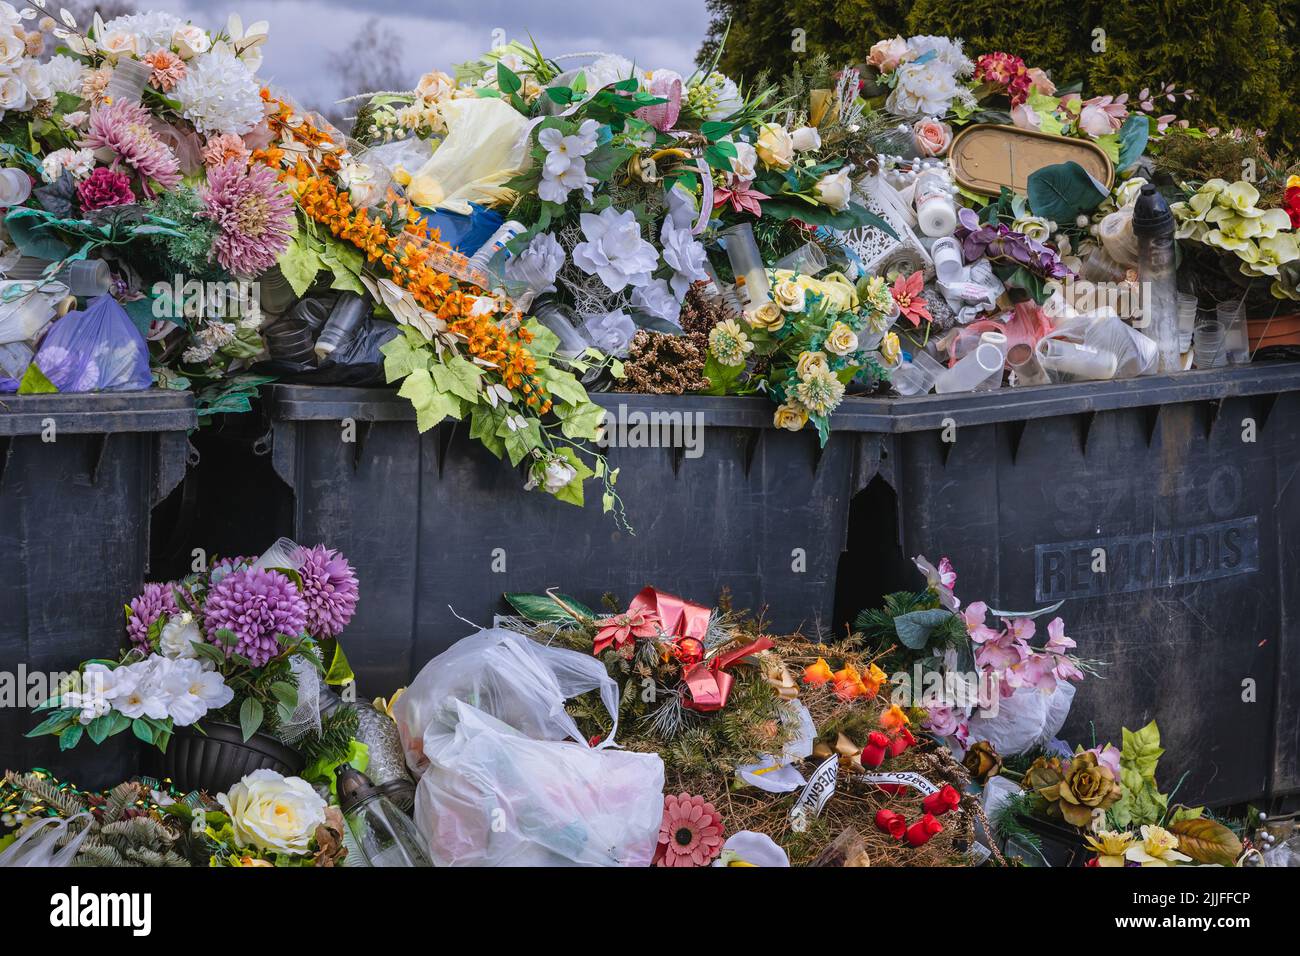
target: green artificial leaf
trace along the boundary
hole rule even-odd
[[[59,736],[59,747],[60,751],[64,751],[72,749],[79,743],[85,731],[85,727],[81,723],[76,723],[64,730]]]
[[[283,681],[275,681],[270,686],[270,690],[273,696],[280,702],[288,706],[291,710],[297,706],[298,700],[298,690],[297,685]]]
[[[96,745],[102,743],[112,732],[115,723],[113,715],[123,716],[115,711],[111,711],[93,719],[86,726],[86,733]]]
[[[578,380],[572,374],[551,366],[546,366],[540,372],[540,378],[546,389],[554,398],[571,405],[581,405],[590,401],[586,390]]]
[[[505,419],[506,411],[504,407],[493,407],[485,405],[474,406],[471,416],[470,437],[479,441],[499,459],[505,454],[505,443],[497,434],[498,429]]]
[[[924,650],[934,629],[942,624],[952,616],[947,609],[937,608],[910,612],[898,616],[893,619],[898,638],[907,647],[914,650]]]
[[[264,711],[261,703],[253,697],[246,697],[241,706],[239,712],[239,718],[242,737],[246,743],[258,730],[262,724],[264,717]]]
[[[422,433],[432,428],[448,417],[461,418],[461,406],[459,400],[452,394],[439,390],[435,385],[430,371],[423,369],[415,369],[407,376],[398,392],[400,396],[409,399],[417,412],[417,430]]]
[[[1092,212],[1110,193],[1087,173],[1078,163],[1071,161],[1040,168],[1028,176],[1027,193],[1032,213],[1050,219],[1063,226],[1073,223],[1079,215]]]
[[[504,420],[497,430],[497,437],[501,439],[506,453],[512,465],[516,466],[533,450],[542,447],[541,426],[537,419],[529,419],[524,427],[513,428]]]
[[[302,297],[311,286],[317,274],[323,266],[320,252],[308,235],[299,231],[279,258],[278,265],[285,278],[291,285],[296,296]]]
[[[230,628],[218,628],[213,633],[217,640],[228,648],[234,648],[238,643],[238,637]]]
[[[585,464],[573,449],[566,447],[562,447],[557,450],[557,454],[568,461],[575,471],[574,477],[564,486],[553,494],[559,500],[582,508],[585,502],[584,491],[584,481],[594,474],[593,470]]]
[[[500,90],[506,94],[514,94],[519,92],[522,88],[523,84],[521,78],[502,63],[498,61],[497,66],[497,83]]]
[[[335,640],[329,655],[330,662],[324,677],[325,683],[332,686],[342,686],[355,681],[355,674],[342,648],[341,643]]]
[[[593,403],[588,402],[579,404],[562,403],[556,406],[555,413],[561,424],[561,432],[565,437],[576,440],[596,440],[605,417],[605,409]]]
[[[380,351],[385,357],[384,367],[386,382],[390,384],[406,377],[415,369],[423,369],[428,367],[428,351],[413,344],[407,336],[397,336],[380,346]]]
[[[1118,159],[1115,163],[1117,169],[1122,172],[1127,170],[1137,163],[1145,151],[1149,139],[1151,122],[1149,118],[1139,113],[1132,113],[1125,121],[1118,133],[1119,147]]]
[[[1122,732],[1121,767],[1127,764],[1138,772],[1143,780],[1153,781],[1158,760],[1164,752],[1160,745],[1160,734],[1155,720],[1136,732],[1123,728]]]
[[[1181,820],[1172,824],[1168,829],[1178,837],[1178,850],[1201,864],[1215,864],[1227,867],[1233,867],[1243,848],[1240,839],[1224,825],[1210,819],[1198,818]]]
[[[737,390],[746,367],[743,363],[739,365],[723,365],[709,352],[706,357],[704,373],[709,382],[709,386],[703,393],[709,395],[721,395],[732,394]]]
[[[441,363],[433,363],[429,369],[438,390],[450,393],[472,404],[479,400],[479,389],[482,372],[478,366],[458,355],[450,355]]]
[[[551,330],[535,319],[530,318],[523,326],[534,337],[529,346],[529,350],[535,357],[551,357],[560,343],[559,337]]]
[[[58,393],[58,389],[43,372],[36,362],[32,361],[28,366],[19,385],[17,393],[21,395],[47,394]]]
[[[155,731],[145,719],[141,718],[137,718],[132,721],[132,730],[135,737],[148,744],[152,745],[156,744],[156,738]]]
[[[4,219],[12,242],[25,256],[57,262],[67,258],[72,250],[56,233],[46,227],[47,222],[61,222],[40,210],[23,207],[13,211]]]
[[[76,709],[62,708],[55,711],[37,726],[23,736],[30,738],[52,734],[61,734],[66,727],[68,721],[79,717],[80,711]]]
[[[525,619],[535,623],[565,622],[574,621],[574,617],[560,606],[556,599],[561,601],[579,615],[592,620],[598,616],[592,609],[565,594],[558,594],[553,597],[547,594],[540,595],[521,593],[506,593],[503,597]]]

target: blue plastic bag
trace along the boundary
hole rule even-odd
[[[468,215],[442,210],[419,209],[420,213],[429,226],[438,229],[440,240],[467,257],[473,256],[504,222],[499,213],[470,202],[472,212]]]
[[[147,344],[125,311],[111,296],[103,295],[93,300],[84,312],[71,312],[53,324],[37,351],[34,362],[59,392],[127,391],[148,389],[152,382]]]

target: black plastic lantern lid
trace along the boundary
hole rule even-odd
[[[366,775],[344,762],[336,768],[336,786],[340,809],[346,814],[375,796],[383,794]]]
[[[1141,187],[1139,196],[1135,202],[1132,220],[1133,231],[1135,235],[1148,237],[1173,234],[1174,228],[1174,218],[1168,204],[1155,185],[1148,183]]]

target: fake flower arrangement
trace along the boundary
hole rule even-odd
[[[811,421],[823,446],[828,439],[831,415],[843,399],[847,385],[861,374],[871,385],[887,376],[886,367],[898,359],[898,338],[890,330],[900,311],[883,277],[864,280],[855,285],[837,273],[818,279],[778,269],[770,274],[771,298],[759,307],[746,312],[740,322],[725,319],[709,331],[709,357],[705,367],[712,394],[766,393],[778,406],[773,418],[775,426],[798,432]]]
[[[210,569],[171,583],[150,583],[126,608],[127,649],[118,659],[87,662],[79,668],[74,684],[37,708],[49,714],[28,736],[57,735],[61,750],[74,748],[85,736],[97,744],[129,728],[136,737],[165,751],[176,729],[215,719],[238,724],[246,741],[261,729],[274,730],[291,719],[298,705],[299,670],[316,669],[328,683],[345,683],[351,673],[337,639],[354,613],[358,597],[356,576],[345,558],[323,546],[308,548],[281,542],[260,559],[218,559]]]
[[[755,623],[725,607],[713,610],[648,587],[634,597],[625,611],[603,616],[565,595],[506,595],[519,615],[510,626],[542,643],[597,655],[621,689],[617,740],[628,751],[657,753],[663,761],[665,784],[664,812],[654,863],[661,866],[731,865],[737,859],[755,865],[942,865],[962,859],[953,841],[969,840],[976,808],[961,796],[966,774],[947,753],[913,732],[907,712],[891,703],[887,677],[874,661],[844,641],[827,644],[762,634]],[[566,709],[594,745],[612,731],[610,715],[593,693],[571,698]],[[819,803],[807,796],[815,776],[832,795]],[[878,823],[880,814],[899,816],[906,824],[901,831]],[[887,773],[874,784],[864,774]]]

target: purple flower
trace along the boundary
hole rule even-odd
[[[172,583],[147,583],[142,593],[130,602],[131,613],[126,626],[128,637],[135,646],[147,653],[150,649],[148,634],[150,627],[159,619],[179,612],[174,596]]]
[[[961,242],[964,261],[970,263],[984,257],[1011,261],[1044,278],[1061,279],[1072,273],[1061,261],[1056,252],[1039,242],[1000,223],[981,223],[977,214],[972,210],[962,207],[958,212],[959,223],[954,235]]]
[[[205,602],[205,636],[208,641],[224,649],[227,655],[238,653],[248,658],[254,666],[262,666],[280,650],[280,637],[293,638],[302,634],[306,627],[307,605],[293,583],[281,572],[249,568],[229,573],[211,588]],[[236,638],[234,648],[222,642],[216,633],[223,628],[233,632]]]
[[[354,570],[341,554],[322,545],[313,548],[299,547],[294,555],[294,560],[300,563],[299,571],[303,584],[303,595],[307,608],[307,631],[317,637],[337,637],[353,616],[358,598],[358,585]]]
[[[279,182],[274,171],[260,164],[250,169],[238,161],[230,161],[208,169],[206,185],[199,192],[205,208],[201,215],[216,222],[221,229],[213,250],[220,264],[237,278],[253,278],[270,268],[289,245],[295,223],[294,202],[286,187]]]

